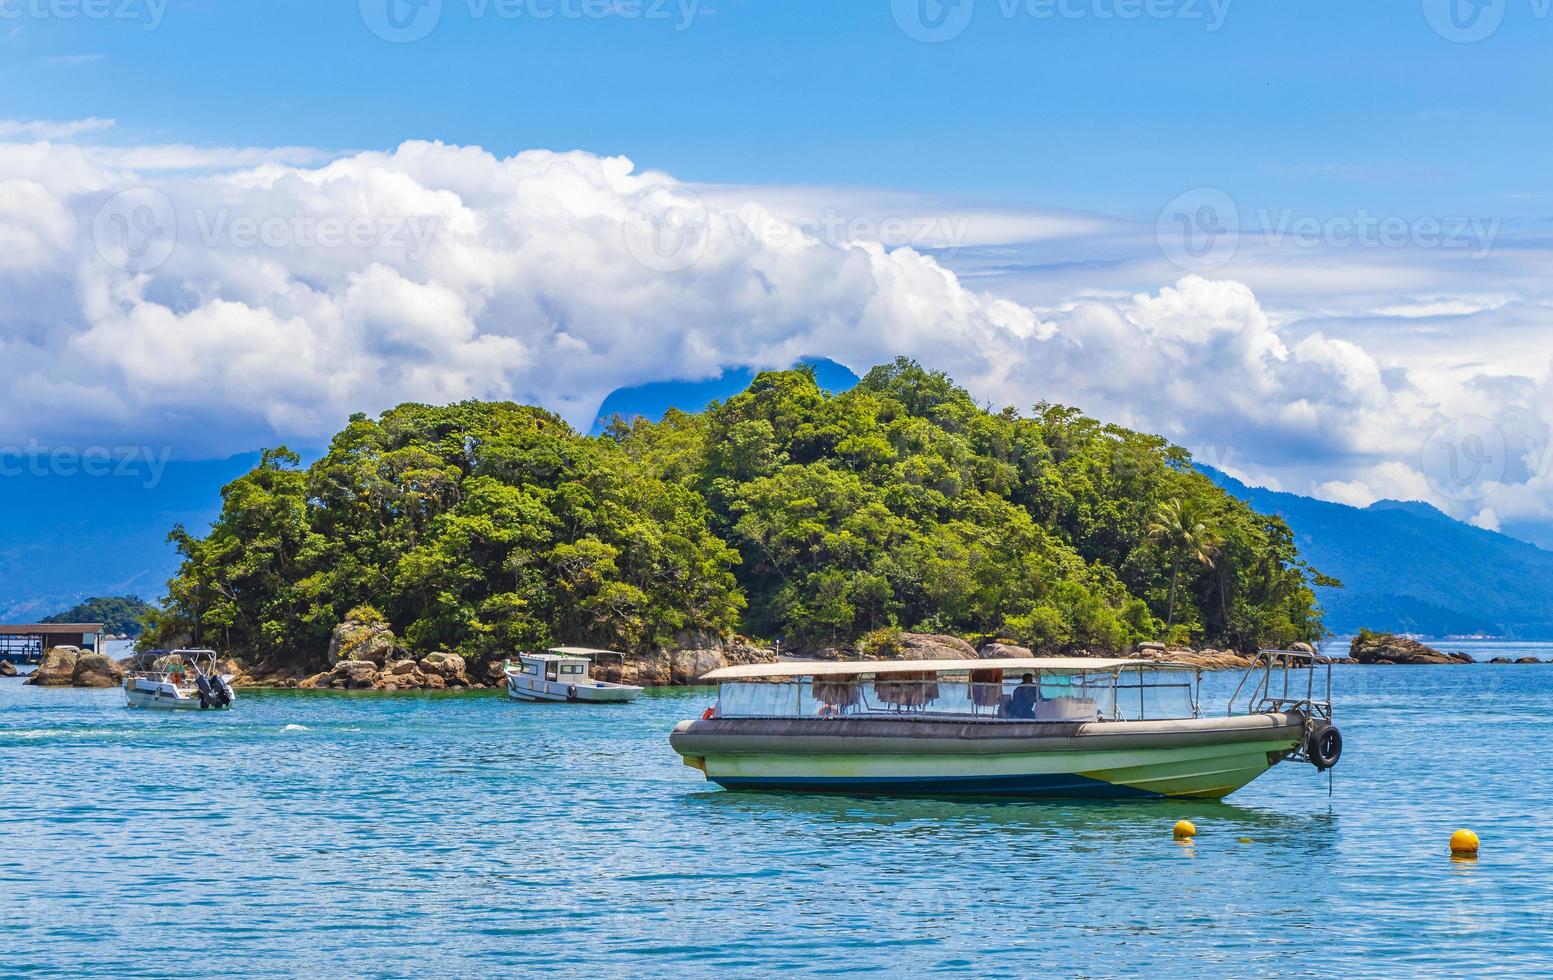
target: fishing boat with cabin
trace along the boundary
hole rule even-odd
[[[616,658],[623,664],[624,654],[613,651],[579,647],[556,647],[543,654],[520,653],[516,663],[509,661],[504,666],[508,697],[514,700],[581,703],[630,703],[642,693],[642,687],[598,680],[591,675],[599,660]]]
[[[898,662],[790,662],[721,668],[701,678],[718,686],[718,701],[698,720],[678,723],[669,740],[684,762],[726,789],[944,796],[1222,799],[1282,761],[1301,760],[1329,770],[1341,757],[1341,735],[1332,722],[1330,665],[1318,698],[1316,657],[1298,651],[1270,651],[1245,675],[1222,716],[1207,716],[1200,707],[1201,669],[1191,664],[1120,659],[1040,658]]]

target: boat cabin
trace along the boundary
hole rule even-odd
[[[976,661],[850,662],[795,662],[728,667],[708,673],[701,679],[719,685],[715,718],[876,718],[954,720],[978,722],[1082,722],[1186,719],[1201,718],[1199,694],[1201,672],[1197,666],[1170,662],[1088,658],[1024,658]]]
[[[558,648],[542,654],[519,653],[515,666],[518,673],[554,683],[576,684],[590,682],[592,659],[571,648]]]

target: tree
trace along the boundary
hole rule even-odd
[[[1147,530],[1149,539],[1162,547],[1170,557],[1171,578],[1166,623],[1167,629],[1174,624],[1178,585],[1183,562],[1190,561],[1209,569],[1213,568],[1215,555],[1221,542],[1220,537],[1209,528],[1199,507],[1195,502],[1174,498],[1159,505]]]

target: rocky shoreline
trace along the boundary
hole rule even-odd
[[[238,688],[392,692],[482,690],[502,688],[504,660],[469,661],[456,653],[434,652],[417,656],[406,651],[386,625],[379,621],[348,620],[333,631],[324,670],[267,662],[249,664],[239,657],[220,662],[219,668]],[[595,675],[604,680],[647,687],[694,686],[705,673],[727,666],[778,662],[777,649],[743,637],[725,638],[689,634],[674,650],[626,656],[623,662],[603,662],[595,667]],[[823,649],[795,659],[848,660],[978,660],[1036,656],[1030,649],[1001,640],[977,648],[961,638],[946,635],[904,633],[893,636],[887,645]],[[54,647],[24,683],[40,686],[102,688],[118,686],[135,658],[119,660],[75,647]],[[1374,665],[1459,665],[1479,663],[1468,654],[1436,650],[1408,637],[1364,631],[1353,639],[1346,658],[1315,657],[1319,663]],[[1257,656],[1224,649],[1175,647],[1160,643],[1141,643],[1124,657],[1193,664],[1206,671],[1248,669]],[[1499,658],[1483,662],[1491,664],[1542,664],[1535,658]],[[11,665],[0,661],[0,677],[16,674]],[[1294,644],[1295,649],[1314,654],[1309,644]]]

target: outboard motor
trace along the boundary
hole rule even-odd
[[[208,709],[218,706],[218,699],[208,676],[201,672],[196,671],[196,683],[201,709]]]
[[[209,675],[210,686],[220,707],[229,707],[233,700],[233,692],[224,678],[219,674],[214,674]]]

